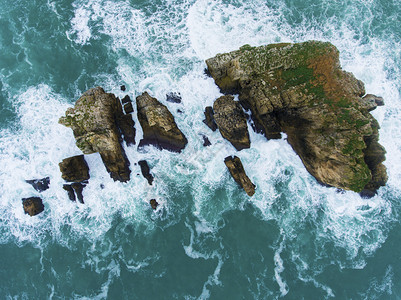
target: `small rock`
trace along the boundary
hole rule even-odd
[[[244,189],[246,193],[250,196],[254,195],[255,191],[255,185],[254,185],[246,174],[241,161],[237,156],[227,156],[224,161],[230,173],[236,182]]]
[[[211,145],[211,143],[207,136],[203,135],[202,134],[203,140],[203,146],[206,147]]]
[[[125,91],[126,90],[126,86],[125,85],[121,85],[120,87],[121,91]]]
[[[179,109],[177,109],[177,112],[181,114],[183,113],[183,111]]]
[[[182,99],[181,95],[179,94],[181,93],[171,92],[166,94],[166,99],[168,102],[177,103],[181,103]]]
[[[132,102],[132,101],[128,95],[127,95],[121,100],[122,104],[124,104]]]
[[[128,114],[133,112],[134,111],[133,107],[132,102],[127,102],[129,103],[124,104],[124,108],[125,114]]]
[[[49,187],[50,182],[50,178],[48,177],[47,177],[40,179],[26,180],[27,183],[31,184],[36,191],[41,192],[47,190]]]
[[[146,160],[142,160],[137,163],[140,165],[140,166],[142,174],[147,180],[150,186],[151,185],[152,185],[154,178],[152,174],[150,174],[150,169],[148,164]]]
[[[75,194],[73,189],[71,185],[69,184],[64,184],[63,187],[63,189],[67,191],[68,195],[68,196],[70,200],[75,202],[76,200]]]
[[[25,213],[31,215],[29,216],[34,216],[44,211],[44,206],[41,198],[37,197],[30,197],[28,198],[23,198],[22,200]]]
[[[150,202],[151,207],[155,210],[156,210],[158,205],[159,205],[157,201],[155,199],[151,199]]]
[[[84,155],[77,155],[79,156],[75,156],[64,159],[60,164],[59,162],[59,167],[62,174],[62,178],[68,182],[79,182],[90,179],[89,170],[89,168],[84,158]]]
[[[84,204],[82,192],[83,192],[83,188],[87,185],[80,183],[74,183],[72,184],[71,184],[73,191],[74,189],[75,194],[77,197],[80,203]]]

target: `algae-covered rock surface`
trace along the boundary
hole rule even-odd
[[[129,162],[121,145],[122,137],[118,125],[124,117],[121,106],[120,100],[110,93],[106,93],[101,87],[96,87],[85,92],[76,102],[74,108],[68,108],[64,117],[60,118],[59,122],[64,125],[72,128],[76,140],[76,144],[84,154],[89,154],[99,152],[103,162],[110,175],[114,180],[118,180],[124,182],[130,180],[130,175]],[[134,128],[129,135],[135,134]],[[131,126],[134,125],[132,121]],[[125,130],[123,133],[129,131]]]
[[[206,61],[209,72],[223,93],[238,93],[240,101],[244,108],[251,110],[253,120],[258,131],[264,133],[267,138],[279,138],[282,132],[286,132],[288,141],[300,158],[309,172],[321,183],[343,189],[369,193],[374,192],[387,181],[386,167],[381,163],[385,160],[385,150],[378,142],[378,123],[369,112],[382,103],[382,99],[371,95],[364,97],[365,91],[364,84],[350,73],[340,69],[339,52],[332,44],[325,42],[310,41],[296,44],[278,44],[256,47],[246,45],[235,51],[218,55]]]

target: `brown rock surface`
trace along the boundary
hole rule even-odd
[[[177,126],[173,116],[165,105],[161,104],[157,99],[152,97],[146,92],[136,98],[138,119],[143,129],[143,138],[140,142],[139,147],[147,145],[153,145],[160,149],[164,149],[176,152],[181,152],[185,147],[187,143],[187,139]]]
[[[22,200],[25,213],[31,215],[29,216],[34,216],[44,211],[44,206],[41,198],[37,197],[30,197],[28,198],[23,198]]]
[[[213,106],[214,114],[214,119],[217,125],[222,136],[230,142],[238,151],[246,148],[250,148],[250,142],[245,113],[243,111],[239,103],[234,100],[233,96],[229,95],[219,97],[215,102]]]
[[[254,185],[246,174],[241,161],[237,156],[227,156],[224,161],[231,175],[234,179],[245,191],[248,195],[249,196],[253,196],[255,192],[255,185]]]

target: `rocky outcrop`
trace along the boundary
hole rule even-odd
[[[59,167],[62,174],[63,179],[68,182],[80,182],[89,180],[90,177],[89,172],[89,168],[84,158],[84,155],[79,155],[71,157],[64,159],[59,163]]]
[[[187,143],[187,140],[183,133],[179,130],[172,115],[165,105],[161,104],[157,99],[152,97],[146,92],[136,98],[138,119],[143,129],[143,138],[140,142],[139,147],[142,147],[146,145],[153,145],[160,149],[164,149],[176,152],[181,152],[185,147]]]
[[[150,169],[148,164],[146,160],[142,160],[138,162],[138,163],[141,169],[141,172],[144,178],[146,178],[150,186],[151,185],[152,185],[154,178],[152,174],[150,174]]]
[[[23,207],[25,214],[29,214],[30,216],[34,216],[44,211],[44,206],[41,198],[37,197],[31,197],[27,198],[24,198],[22,199]]]
[[[212,107],[211,106],[207,106],[205,109],[204,116],[205,114],[205,118],[203,121],[212,131],[216,131],[217,129],[217,125],[214,119],[214,112]]]
[[[112,178],[124,182],[128,181],[130,178],[129,162],[121,145],[122,140],[121,135],[126,139],[127,144],[134,143],[135,131],[132,116],[123,114],[120,101],[112,93],[106,93],[100,86],[86,91],[77,101],[74,108],[69,108],[66,112],[66,116],[61,118],[59,122],[64,125],[72,128],[76,141],[77,146],[81,149],[84,154],[99,153],[106,168]]]
[[[26,180],[27,183],[31,184],[36,191],[40,192],[44,191],[48,189],[50,184],[50,178],[48,177],[47,177],[40,179]]]
[[[386,169],[382,163],[385,158],[385,150],[378,142],[378,124],[369,112],[382,103],[379,97],[365,95],[364,84],[349,73],[341,70],[338,50],[329,43],[310,41],[297,44],[276,44],[258,47],[245,46],[236,51],[219,55],[206,61],[210,73],[216,83],[224,93],[234,92],[239,93],[239,99],[244,108],[250,109],[256,128],[270,138],[280,137],[280,132],[285,132],[289,143],[300,157],[306,168],[319,182],[339,188],[358,192],[367,191],[374,193],[377,188],[384,185],[387,179]]]
[[[79,155],[64,159],[59,165],[60,170],[62,174],[63,179],[68,182],[72,182],[72,184],[64,184],[63,189],[67,191],[69,199],[75,202],[77,197],[80,203],[84,203],[83,198],[82,192],[88,181],[90,177],[89,172],[89,168],[84,158],[84,155]]]
[[[214,119],[217,125],[222,136],[230,142],[238,151],[243,149],[250,148],[250,142],[248,130],[247,125],[246,116],[238,102],[234,101],[234,97],[230,95],[226,95],[218,98],[214,103],[213,107],[214,113]]]
[[[255,192],[255,185],[254,185],[246,174],[241,161],[237,156],[227,156],[224,161],[231,175],[234,179],[245,191],[248,195],[249,196],[253,196]]]

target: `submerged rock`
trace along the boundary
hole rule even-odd
[[[23,198],[22,200],[23,206],[25,213],[31,215],[29,216],[34,216],[44,211],[44,206],[41,198],[37,197],[31,197],[27,198]]]
[[[126,90],[126,86],[125,85],[121,85],[120,87],[121,91],[125,91]]]
[[[234,179],[245,191],[248,195],[249,196],[253,196],[255,192],[255,185],[254,185],[246,174],[241,161],[237,156],[227,156],[224,161],[231,175]]]
[[[70,182],[79,182],[88,180],[90,177],[89,172],[89,168],[85,160],[84,155],[77,155],[79,156],[68,157],[70,158],[63,159],[63,161],[59,163],[59,167],[62,174],[62,177],[65,181]]]
[[[378,97],[368,95],[362,98],[365,93],[364,84],[349,73],[341,70],[338,50],[330,43],[311,41],[297,44],[276,44],[258,47],[244,46],[239,50],[217,56],[206,61],[210,73],[223,93],[234,92],[239,93],[239,99],[244,108],[250,109],[256,128],[270,138],[279,138],[281,132],[285,132],[289,143],[300,157],[307,170],[321,183],[343,189],[359,192],[366,190],[374,192],[387,181],[386,169],[382,163],[385,159],[385,150],[378,142],[378,133],[379,125],[369,112],[383,101]]]
[[[176,92],[171,92],[166,94],[166,101],[174,103],[181,103],[182,99],[181,94]]]
[[[214,113],[214,119],[217,125],[222,136],[230,142],[238,151],[246,148],[250,148],[250,142],[247,124],[246,116],[238,102],[234,101],[234,97],[230,95],[226,95],[218,98],[214,103],[213,107]]]
[[[144,178],[146,178],[150,186],[151,185],[152,185],[154,178],[152,174],[150,174],[150,169],[148,164],[146,160],[142,160],[138,162],[138,163],[141,169],[141,172]]]
[[[48,177],[47,177],[40,179],[26,180],[27,183],[31,184],[36,191],[40,192],[44,191],[48,189],[50,184],[50,178]]]
[[[212,131],[216,131],[217,129],[217,125],[214,119],[214,112],[212,107],[211,106],[207,106],[204,112],[205,118],[203,121]]]
[[[153,145],[160,149],[164,149],[176,152],[181,152],[185,147],[187,143],[187,139],[177,126],[173,116],[165,105],[161,104],[157,99],[152,97],[146,92],[136,98],[138,119],[143,129],[143,139],[139,142],[139,147],[142,147],[146,145]]]
[[[77,146],[81,149],[84,154],[99,153],[106,168],[112,178],[124,182],[130,180],[130,174],[129,163],[124,150],[121,145],[121,132],[128,137],[127,144],[134,140],[135,131],[132,119],[128,121],[128,115],[124,115],[120,101],[112,93],[106,93],[100,86],[86,91],[77,101],[74,108],[69,108],[66,112],[66,116],[61,118],[59,122],[64,125],[72,128],[76,141]],[[129,130],[124,128],[133,127]]]
[[[152,209],[156,210],[158,205],[159,205],[157,201],[155,199],[151,199],[150,202],[150,206],[151,204]]]
[[[206,147],[211,145],[211,143],[207,136],[203,135],[202,134],[203,142],[203,146]]]

